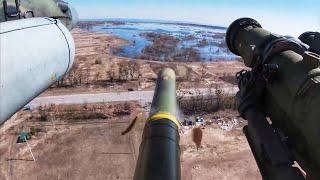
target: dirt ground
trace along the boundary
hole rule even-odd
[[[205,179],[212,180],[241,180],[245,179],[250,180],[254,180],[261,179],[260,175],[245,138],[239,130],[233,130],[229,132],[213,127],[208,126],[203,131],[203,138],[202,147],[197,151],[191,137],[192,132],[191,129],[187,130],[181,136],[181,144],[182,154],[181,158],[182,166],[182,180],[201,180]]]
[[[116,180],[118,179],[123,180],[132,179],[138,155],[144,121],[138,121],[131,132],[123,136],[121,134],[128,126],[137,113],[143,111],[138,105],[132,107],[129,114],[122,116],[116,116],[117,112],[116,107],[106,113],[112,116],[101,119],[84,119],[72,118],[77,114],[88,114],[88,111],[100,112],[100,110],[92,110],[91,107],[98,107],[94,106],[79,109],[80,106],[72,107],[75,112],[70,117],[65,114],[71,110],[65,106],[58,112],[64,112],[46,121],[40,121],[38,115],[38,111],[24,111],[19,113],[0,128],[0,180],[24,180],[45,179],[49,180],[64,179],[73,179],[86,180],[91,179]],[[183,127],[180,134],[181,138],[180,144],[181,154],[182,180],[187,180],[220,179],[227,180],[248,179],[252,180],[261,179],[255,162],[245,138],[241,131],[241,129],[245,123],[241,122],[234,129],[226,131],[220,128],[218,124],[214,123],[203,128],[203,139],[201,147],[198,152],[195,145],[192,140],[192,127],[187,126]],[[26,144],[16,144],[17,139],[19,132],[23,131],[28,132],[31,127],[38,129],[38,133],[28,141],[34,154],[36,161],[34,162]],[[206,119],[215,119],[221,117],[226,117],[225,120],[237,118],[237,112],[230,110],[205,115]],[[115,105],[105,105],[109,107],[115,107]]]

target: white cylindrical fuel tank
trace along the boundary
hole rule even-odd
[[[74,42],[70,32],[60,21],[48,18],[31,18],[26,19],[11,21],[0,23],[0,125],[25,105],[44,91],[69,71],[73,63],[75,50]]]

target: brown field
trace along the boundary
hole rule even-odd
[[[41,120],[39,110],[19,112],[12,120],[7,122],[0,130],[0,180],[11,179],[17,180],[22,179],[26,180],[43,179],[53,180],[58,179],[89,179],[120,180],[132,179],[137,158],[144,121],[138,121],[131,132],[123,136],[121,134],[138,112],[147,112],[137,104],[133,102],[128,104],[103,104],[67,105],[42,108],[46,113],[46,120]],[[222,130],[217,123],[211,123],[203,128],[203,140],[198,152],[191,136],[192,127],[183,127],[180,134],[181,138],[180,144],[181,152],[182,180],[219,179],[259,179],[259,173],[245,138],[240,129],[246,124],[242,121],[230,131]],[[15,144],[20,131],[30,132],[34,128],[36,133],[29,142],[37,161],[33,161],[26,144]],[[205,119],[223,118],[227,122],[238,116],[234,110],[226,110],[204,115]],[[102,118],[96,118],[102,114],[106,116]]]
[[[213,84],[221,84],[225,86],[233,86],[235,83],[235,73],[244,68],[243,63],[236,61],[220,61],[203,63],[199,62],[170,62],[154,61],[135,59],[133,60],[129,58],[116,56],[112,55],[112,49],[118,48],[127,43],[127,42],[110,35],[99,33],[91,33],[78,29],[72,30],[76,46],[76,56],[73,70],[62,81],[42,95],[46,95],[70,94],[79,93],[111,92],[118,91],[125,91],[129,88],[136,90],[146,90],[154,88],[156,76],[160,69],[166,67],[170,67],[175,70],[177,77],[179,88],[208,87]]]
[[[71,179],[82,180],[96,179],[111,180],[127,180],[132,179],[138,154],[142,131],[148,111],[148,107],[141,107],[137,102],[128,102],[126,103],[111,103],[72,105],[56,105],[30,111],[21,111],[0,127],[0,180],[67,180]],[[137,90],[146,90],[154,88],[157,71],[164,67],[171,67],[176,71],[178,88],[208,87],[213,85],[226,86],[235,86],[234,73],[244,68],[241,62],[233,62],[221,61],[204,63],[198,62],[165,62],[131,59],[112,55],[111,50],[118,48],[127,42],[110,35],[85,32],[77,28],[73,32],[76,45],[76,56],[74,68],[63,80],[45,92],[41,96],[68,94],[126,91],[130,88]],[[203,129],[203,141],[198,152],[191,136],[192,127],[183,127],[180,133],[182,180],[208,180],[215,179],[230,180],[247,179],[251,180],[261,179],[259,172],[244,135],[241,130],[245,123],[235,110],[222,108],[219,112],[206,112],[188,113],[188,117],[202,115],[205,119],[211,121]],[[23,131],[33,132],[34,136],[28,141],[36,158],[35,162],[33,161],[26,144],[16,144],[18,134]],[[144,112],[144,121],[138,121],[131,132],[123,136],[121,134],[139,112]],[[223,130],[222,126],[216,120],[221,120],[228,125],[235,118],[239,120],[238,124],[227,130]],[[138,73],[131,73],[133,68]]]

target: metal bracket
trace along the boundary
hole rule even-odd
[[[34,16],[34,12],[30,10],[29,10],[25,12],[23,16],[23,18],[27,18],[27,15],[30,14],[31,14],[32,17],[36,17]]]
[[[8,7],[8,5],[7,0],[3,0],[3,5],[4,11],[5,21],[8,21],[8,18],[15,18],[19,17],[17,18],[21,19],[20,2],[20,0],[15,0],[15,10],[13,12],[9,12]]]
[[[21,0],[15,0],[15,8],[13,12],[9,12],[9,7],[7,1],[8,0],[4,0],[3,3],[4,13],[5,21],[8,21],[8,18],[17,18],[17,16],[20,20],[21,18],[20,1]],[[27,10],[29,11],[24,12],[22,16],[23,18],[27,18],[29,13],[30,15],[31,13],[31,17],[35,17],[34,12],[31,10]]]

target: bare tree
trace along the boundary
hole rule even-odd
[[[138,62],[134,61],[129,61],[128,66],[128,68],[131,80],[137,79],[139,75],[141,70],[141,66]]]
[[[40,121],[47,121],[48,119],[48,111],[46,105],[45,107],[41,106],[38,108],[38,111],[40,115]]]
[[[94,79],[95,77],[95,82],[98,82],[99,81],[101,76],[100,72],[98,72],[96,73]]]
[[[67,77],[69,84],[69,85],[73,87],[75,84],[75,78],[76,74],[75,76],[77,70],[75,69],[77,68],[73,68],[69,73],[67,76]]]
[[[56,86],[57,87],[65,87],[66,85],[66,81],[67,77],[65,76],[64,76],[60,78],[61,79],[57,81]]]
[[[221,86],[222,85],[218,85],[218,83],[215,87],[215,92],[217,104],[217,110],[223,109],[224,107],[224,92]]]
[[[90,69],[88,66],[85,70],[84,74],[86,81],[86,85],[89,85],[90,77]]]
[[[200,68],[200,73],[199,71],[200,74],[200,78],[202,82],[204,80],[208,70],[207,64],[205,63],[201,63]]]
[[[199,60],[200,58],[200,54],[197,50],[192,47],[188,48],[186,48],[184,54],[185,52],[185,59],[186,61]]]
[[[102,51],[101,54],[99,54],[95,60],[94,64],[98,65],[103,64],[103,60]]]
[[[140,67],[138,74],[138,79],[139,87],[143,86],[142,85],[143,80],[144,81],[143,75],[141,71],[141,69]]]
[[[187,68],[186,75],[185,79],[186,78],[185,80],[192,81],[192,68],[188,67]]]
[[[129,77],[129,67],[127,62],[122,62],[120,63],[119,64],[119,80],[127,81]]]
[[[107,72],[107,76],[109,81],[114,82],[116,75],[116,65],[113,63],[112,63],[109,70]]]
[[[141,74],[141,66],[138,62],[134,61],[125,61],[120,63],[119,64],[119,79],[122,80],[126,81],[130,80],[134,80],[138,79],[140,74]]]

